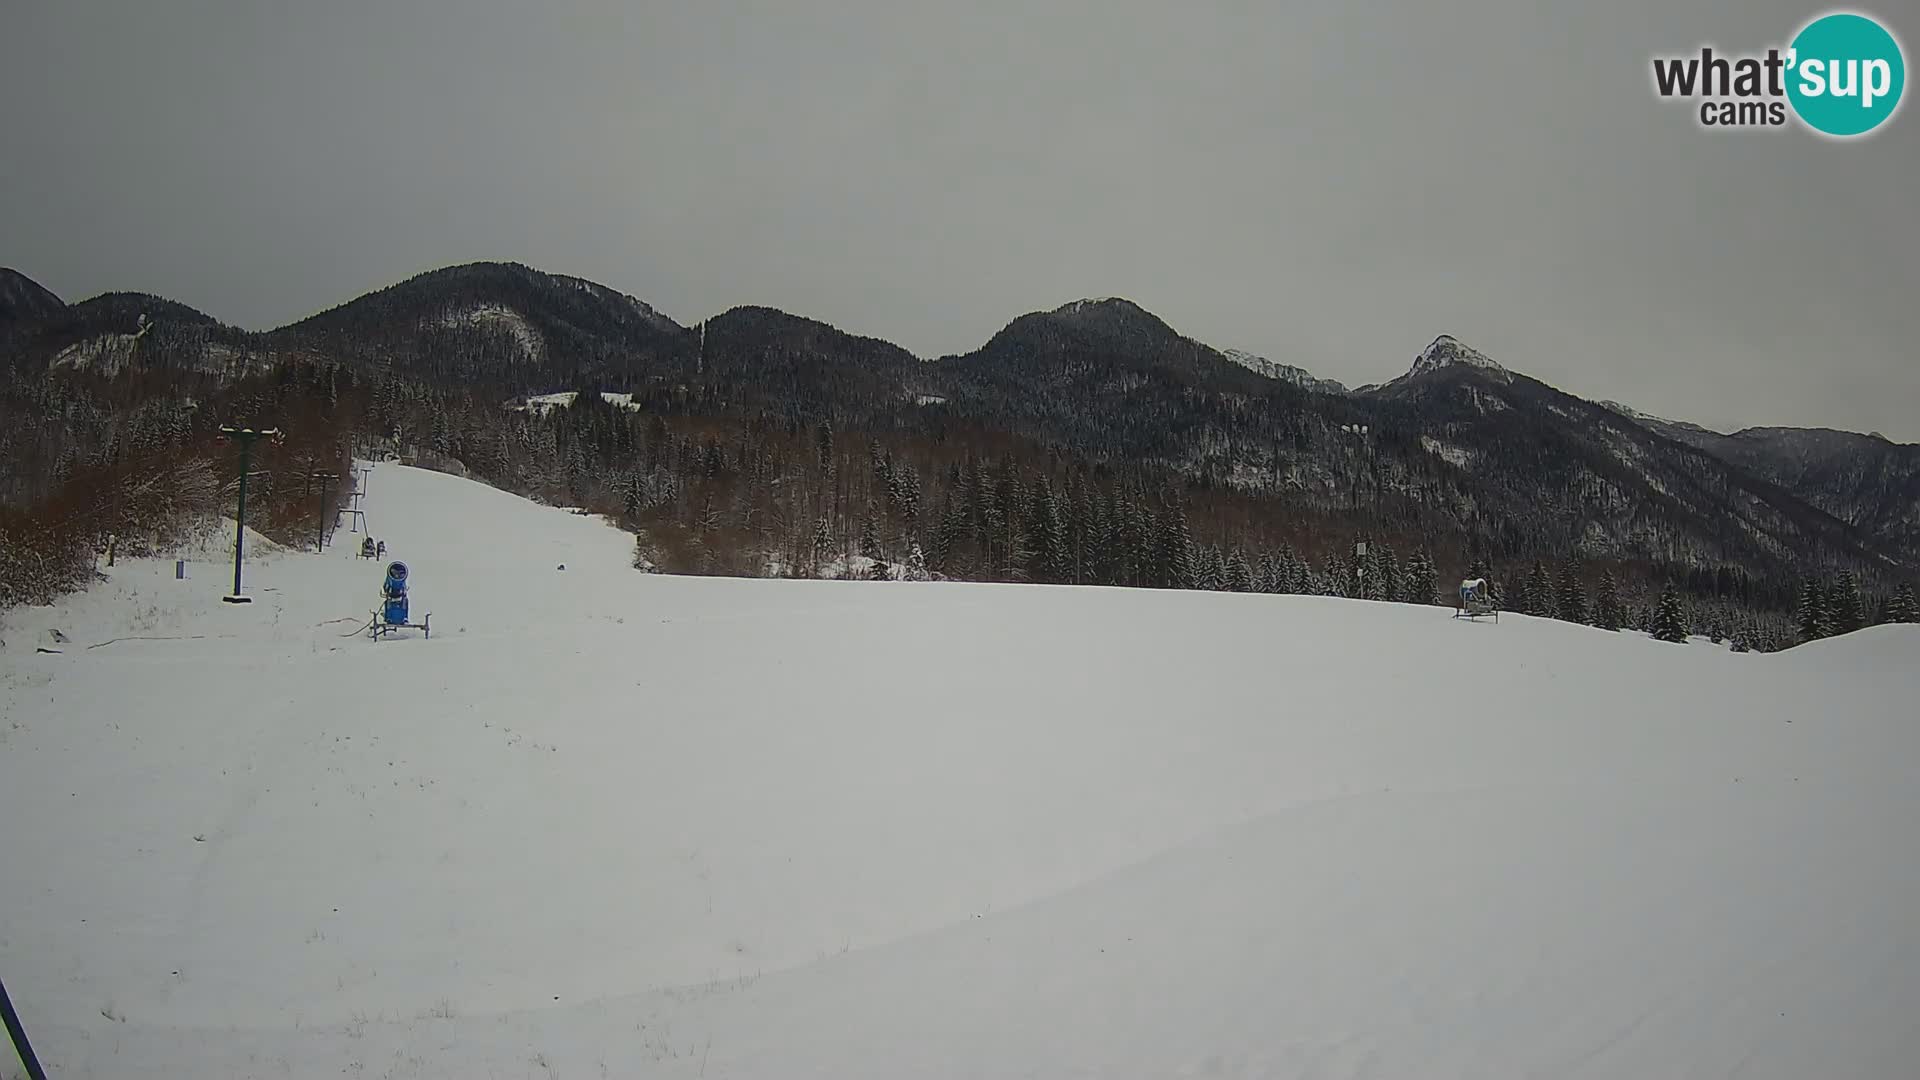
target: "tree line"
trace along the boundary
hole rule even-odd
[[[110,378],[74,373],[29,377],[10,370],[0,394],[8,425],[7,509],[0,514],[0,602],[40,602],[86,582],[106,536],[122,537],[123,551],[153,550],[173,541],[177,523],[232,505],[232,453],[214,440],[220,423],[272,423],[290,433],[286,445],[261,448],[249,491],[250,523],[299,543],[311,537],[315,471],[345,472],[353,454],[397,456],[455,469],[537,500],[601,512],[636,533],[635,565],[675,573],[993,581],[1327,595],[1421,604],[1449,604],[1459,576],[1490,577],[1503,608],[1611,629],[1632,628],[1679,640],[1694,632],[1746,649],[1772,650],[1874,619],[1911,617],[1911,588],[1869,597],[1851,574],[1818,589],[1823,617],[1804,619],[1805,592],[1773,570],[1609,560],[1512,558],[1512,550],[1380,497],[1293,499],[1156,462],[1097,455],[948,418],[840,431],[834,421],[763,409],[739,416],[660,391],[608,395],[588,385],[559,407],[505,401],[482,386],[451,387],[328,361],[295,359],[239,381],[128,369]],[[1858,618],[1843,598],[1860,596]]]

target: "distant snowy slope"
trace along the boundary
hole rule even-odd
[[[1319,378],[1299,366],[1280,363],[1237,349],[1225,349],[1221,353],[1225,358],[1265,377],[1293,384],[1308,389],[1335,394],[1347,393],[1347,387],[1335,380]]]
[[[1502,382],[1511,381],[1511,372],[1484,354],[1448,335],[1440,335],[1417,357],[1407,373],[1401,378],[1417,378],[1453,366],[1460,366],[1478,369],[1490,377]]]
[[[571,406],[579,394],[575,391],[564,391],[549,394],[531,395],[509,407],[514,410],[544,413],[554,408]],[[633,408],[632,393],[601,392],[601,398],[608,403],[623,408]]]
[[[106,583],[58,608],[9,612],[0,692],[0,949],[6,983],[56,1077],[919,1076],[1896,1076],[1920,1055],[1919,866],[1904,853],[1920,807],[1914,628],[1885,628],[1778,655],[1742,655],[1516,616],[1473,626],[1436,609],[1319,598],[1049,587],[674,578],[634,572],[627,533],[454,477],[383,464],[368,479],[368,522],[412,571],[415,611],[433,611],[432,640],[350,637],[374,603],[380,567],[352,557],[350,533],[324,556],[283,552],[247,568],[252,606],[224,606],[219,562],[121,561]],[[71,643],[59,654],[32,651],[35,629],[58,625]]]

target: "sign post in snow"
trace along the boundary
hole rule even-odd
[[[240,449],[238,499],[237,506],[233,589],[231,594],[222,597],[224,602],[237,604],[250,602],[252,598],[242,595],[242,571],[247,485],[251,445],[260,438],[267,437],[278,443],[285,437],[278,428],[261,430],[223,426],[219,430],[222,441],[235,441]]]

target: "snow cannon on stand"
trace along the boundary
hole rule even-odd
[[[387,567],[386,577],[382,587],[383,606],[383,617],[386,622],[405,624],[408,612],[407,580],[408,570],[403,562],[396,561]]]
[[[1497,624],[1498,610],[1492,599],[1489,583],[1483,578],[1473,578],[1461,581],[1454,617],[1475,620],[1482,617],[1491,616]]]
[[[375,640],[404,628],[419,628],[425,637],[430,638],[430,613],[424,616],[421,623],[416,624],[409,622],[408,569],[404,562],[396,561],[387,566],[386,575],[381,588],[381,605],[374,612],[368,627],[369,637]]]

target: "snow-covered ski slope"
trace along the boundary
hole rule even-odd
[[[171,561],[122,561],[109,582],[56,608],[9,612],[0,664],[0,972],[55,1077],[1452,1077],[1911,1077],[1920,1058],[1920,701],[1914,628],[1883,628],[1767,657],[1514,617],[1474,626],[1432,609],[1328,599],[1036,587],[683,579],[632,571],[630,538],[604,524],[442,475],[381,464],[365,499],[372,530],[411,568],[414,612],[433,611],[433,639],[345,637],[374,607],[381,567],[352,558],[349,533],[326,555],[272,553],[248,567],[249,607],[218,603],[231,580],[212,554],[176,582]]]

